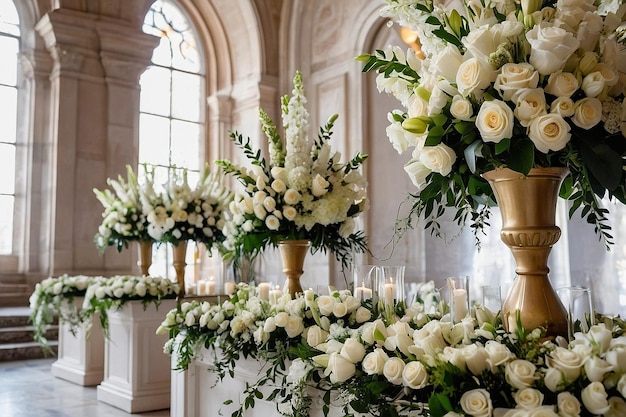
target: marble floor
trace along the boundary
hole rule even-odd
[[[6,362],[0,362],[0,416],[5,417],[126,417],[133,416],[166,417],[170,416],[169,410],[164,410],[135,414],[130,414],[107,404],[97,401],[96,387],[84,387],[53,377],[50,371],[51,365],[55,359],[37,359],[24,361]]]

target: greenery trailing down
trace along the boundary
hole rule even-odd
[[[370,206],[366,193],[366,180],[359,171],[368,155],[357,153],[349,162],[342,162],[340,153],[331,151],[330,140],[337,115],[331,116],[325,125],[320,127],[317,138],[310,139],[307,132],[308,117],[301,73],[297,72],[294,78],[293,94],[282,99],[282,124],[285,128],[284,141],[274,123],[264,111],[260,110],[261,128],[266,135],[269,149],[269,158],[265,157],[262,151],[253,147],[250,140],[237,132],[231,132],[231,138],[236,146],[241,149],[251,167],[239,166],[228,160],[219,160],[215,163],[226,173],[238,179],[242,186],[242,190],[230,205],[231,219],[225,224],[224,231],[226,238],[225,245],[231,252],[225,256],[237,262],[243,256],[255,257],[269,246],[275,246],[282,240],[311,240],[311,252],[332,252],[344,268],[349,267],[353,254],[367,251],[367,243],[364,233],[356,229],[356,218]]]

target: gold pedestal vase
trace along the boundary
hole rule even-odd
[[[285,240],[278,243],[283,267],[283,273],[288,277],[283,288],[283,292],[290,294],[292,298],[295,298],[296,294],[304,292],[300,283],[300,278],[303,273],[303,267],[305,259],[311,243],[309,240]]]
[[[172,245],[173,261],[174,270],[175,268],[177,282],[179,286],[179,298],[184,297],[185,293],[185,273],[186,263],[187,241],[182,241]]]
[[[503,225],[501,232],[501,239],[511,250],[516,263],[516,277],[502,307],[502,317],[504,326],[511,333],[517,328],[517,317],[518,311],[523,328],[530,330],[540,327],[546,328],[547,337],[552,338],[559,335],[567,337],[568,330],[567,313],[549,280],[548,260],[552,247],[560,237],[560,228],[555,224],[556,208],[559,190],[562,182],[569,172],[566,168],[533,168],[527,176],[506,168],[498,168],[483,175],[489,182],[493,190],[501,213]]]
[[[139,256],[139,260],[137,264],[139,266],[142,276],[148,276],[150,267],[152,262],[152,248],[153,242],[150,240],[138,240]]]

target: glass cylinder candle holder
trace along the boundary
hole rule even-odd
[[[353,265],[352,271],[354,288],[353,293],[354,297],[361,301],[372,299],[374,295],[374,289],[376,288],[378,272],[378,267],[374,265]]]
[[[399,303],[404,303],[405,299],[404,292],[404,276],[405,266],[379,266],[379,278],[378,276],[379,283],[378,287],[379,289],[379,299],[387,306],[394,306]]]
[[[492,312],[496,313],[500,311],[502,307],[501,287],[498,285],[487,285],[482,287],[483,296],[482,305]]]
[[[568,286],[570,287],[558,288],[557,293],[568,313],[568,334],[569,340],[573,340],[576,332],[581,332],[585,333],[589,331],[590,327],[595,324],[592,302],[591,289],[580,286]]]
[[[453,323],[458,323],[470,315],[469,276],[462,276],[460,277],[451,277],[447,278],[448,298],[448,304],[450,308],[450,318]]]

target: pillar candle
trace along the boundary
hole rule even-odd
[[[224,293],[227,295],[232,295],[234,294],[236,290],[236,286],[234,282],[230,281],[226,281],[224,285]]]
[[[453,289],[454,316],[454,322],[457,323],[461,321],[467,314],[467,291],[464,289]]]
[[[259,298],[262,300],[269,300],[270,283],[263,282],[258,285],[259,294]]]
[[[390,282],[385,284],[384,287],[384,297],[385,303],[389,305],[393,305],[394,303],[396,291],[396,284],[393,283],[390,278]]]
[[[208,295],[214,295],[216,292],[216,282],[215,282],[213,277],[210,277],[208,281],[206,282],[207,294]]]

